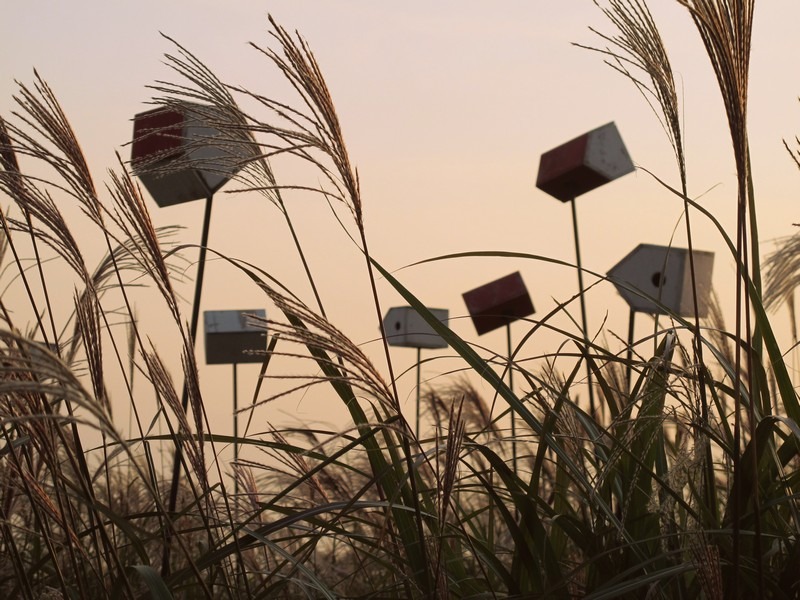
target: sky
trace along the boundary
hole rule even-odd
[[[553,146],[614,120],[635,163],[675,186],[679,182],[670,147],[654,113],[631,84],[604,64],[601,56],[573,44],[604,45],[590,28],[613,32],[592,0],[511,0],[493,3],[471,0],[389,2],[284,0],[211,2],[207,0],[118,2],[29,0],[4,7],[0,30],[0,114],[7,118],[14,109],[15,80],[31,84],[34,69],[52,86],[70,120],[99,182],[116,163],[115,151],[128,158],[133,115],[147,109],[155,80],[179,80],[164,64],[163,55],[174,51],[169,35],[206,63],[224,81],[292,101],[281,75],[249,42],[270,47],[268,13],[289,30],[298,30],[313,49],[333,96],[351,156],[360,176],[371,254],[429,306],[449,309],[454,331],[491,352],[503,353],[506,342],[503,330],[477,337],[460,294],[519,269],[540,316],[578,291],[575,270],[535,260],[469,258],[409,266],[426,259],[452,253],[485,250],[521,252],[574,261],[571,208],[535,188],[539,156]],[[751,70],[749,126],[763,253],[770,251],[776,239],[793,233],[800,175],[782,145],[800,132],[800,82],[790,61],[800,54],[800,4],[794,0],[757,1]],[[724,112],[712,72],[690,17],[675,1],[652,2],[681,89],[690,192],[731,231],[735,220],[735,171]],[[604,274],[639,243],[686,245],[681,202],[642,169],[578,199],[577,209],[584,268]],[[378,337],[378,316],[371,301],[363,258],[318,199],[290,196],[288,208],[304,244],[332,322],[366,350],[385,374]],[[279,213],[258,195],[217,193],[209,243],[214,250],[258,264],[311,303],[312,299]],[[260,292],[218,261],[207,266],[202,310],[269,308]],[[601,328],[612,346],[627,335],[628,307],[610,283],[600,283],[587,296],[590,330]],[[696,248],[715,252],[714,286],[723,299],[733,297],[734,266],[713,226],[699,217],[694,219]],[[181,224],[180,242],[199,243],[202,202],[163,208],[149,205],[156,225]],[[334,412],[302,397],[268,408],[265,420],[334,420]],[[401,400],[412,415],[415,351],[396,347],[391,353],[400,377]],[[209,397],[222,399],[214,410],[227,415],[230,380],[225,367],[202,367]],[[562,338],[545,332],[529,340],[519,355],[534,358],[557,351]],[[441,359],[424,364],[424,378],[438,386],[451,380],[456,361]],[[385,282],[378,282],[383,312],[403,303]],[[252,394],[254,367],[240,366],[241,395]],[[653,320],[641,315],[636,337],[646,336]],[[299,175],[287,166],[287,182]],[[191,282],[180,289],[190,299]],[[565,317],[558,324],[575,330]],[[521,338],[524,325],[512,329]]]

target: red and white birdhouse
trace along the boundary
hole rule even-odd
[[[230,179],[243,164],[248,148],[247,144],[221,132],[219,128],[222,122],[222,113],[215,107],[188,102],[182,102],[160,107],[135,115],[134,122],[131,161],[133,170],[159,206],[166,206],[209,197]]]
[[[633,171],[634,166],[615,124],[612,122],[580,136],[545,153],[541,156],[536,186],[558,199],[565,202]]]

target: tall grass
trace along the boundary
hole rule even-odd
[[[526,339],[543,328],[557,332],[563,344],[538,362],[512,357],[517,392],[505,383],[503,367],[439,321],[370,251],[359,184],[329,90],[307,42],[272,21],[270,46],[255,49],[289,81],[297,95],[293,104],[223,83],[183,46],[167,58],[178,81],[154,85],[158,103],[199,102],[215,108],[208,113],[234,156],[242,156],[238,193],[262,194],[282,214],[311,286],[313,302],[306,302],[258,266],[220,255],[232,274],[244,275],[272,307],[263,325],[271,335],[249,412],[279,396],[296,396],[313,388],[345,407],[352,422],[336,432],[299,427],[233,436],[219,434],[208,418],[193,341],[175,285],[173,230],[154,227],[141,191],[123,161],[99,190],[53,92],[40,80],[18,87],[16,112],[0,122],[0,187],[10,207],[1,213],[3,273],[14,292],[0,299],[0,425],[0,553],[0,589],[10,597],[292,598],[296,597],[455,598],[663,598],[796,597],[800,591],[797,478],[800,407],[762,297],[755,200],[746,130],[747,75],[753,2],[727,0],[681,1],[696,26],[719,83],[738,171],[737,226],[732,235],[690,195],[678,98],[666,48],[644,0],[613,0],[601,5],[611,29],[597,49],[650,100],[676,156],[678,185],[653,172],[653,185],[671,191],[684,205],[687,237],[696,218],[714,223],[736,266],[736,306],[713,306],[708,319],[692,318],[670,315],[667,326],[635,344],[656,351],[629,361],[619,352],[554,325],[573,297],[527,327]],[[328,318],[284,196],[288,189],[317,196],[327,202],[364,260],[364,275],[373,293],[376,324],[383,315],[375,281],[381,276],[444,338],[470,376],[425,392],[427,426],[418,439],[402,414],[388,345],[377,364]],[[181,355],[178,376],[150,342],[147,319],[136,318],[135,301],[144,284],[163,307]],[[270,163],[274,156],[288,157],[312,170],[310,184],[283,184]],[[174,510],[168,501],[171,481],[156,465],[158,455],[179,449],[181,478]],[[589,365],[603,411],[585,411],[578,376]],[[120,394],[131,404],[134,434],[124,437],[109,407]],[[782,274],[793,253],[770,258],[766,290]],[[106,255],[91,269],[83,242],[91,237],[102,241]],[[54,266],[72,277],[73,294],[54,289]],[[61,208],[70,204],[83,212],[79,236]],[[238,464],[227,465],[223,447],[235,441],[243,450]],[[519,425],[513,439],[501,425],[511,412]],[[540,256],[495,252],[498,257],[557,262]],[[274,358],[293,363],[292,374],[274,369]],[[481,398],[476,382],[483,379],[496,397]],[[469,252],[433,260],[466,260],[486,253]],[[729,331],[720,315],[733,313],[735,321]],[[794,287],[786,285],[773,293],[784,299]],[[182,406],[179,389],[187,390],[188,411]]]

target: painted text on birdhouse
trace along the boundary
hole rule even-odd
[[[266,317],[266,311],[262,309],[251,310],[228,310],[204,311],[206,364],[223,364],[260,363],[264,361],[264,354],[267,344],[266,325],[263,321]]]

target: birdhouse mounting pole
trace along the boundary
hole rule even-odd
[[[587,371],[587,380],[589,388],[589,394],[590,416],[595,417],[595,406],[591,367],[588,362],[589,344],[587,317],[582,264],[580,249],[576,206],[575,197],[570,200],[572,212],[573,229],[578,277],[580,300],[582,327],[587,357],[586,367]]]
[[[238,480],[236,468],[238,464],[238,456],[239,452],[238,443],[238,388],[237,367],[237,363],[234,362],[232,366],[233,372],[233,435],[234,439],[233,443],[234,461],[233,475],[234,477],[234,508],[238,502]]]
[[[419,441],[420,427],[420,404],[421,392],[420,388],[421,384],[421,348],[417,347],[416,383],[416,411],[415,434]]]
[[[202,228],[198,267],[191,319],[191,340],[194,347],[197,334],[201,298],[208,241],[213,198],[213,193],[206,200],[203,224]],[[187,408],[188,397],[184,393],[183,404],[184,412]]]
[[[196,342],[200,304],[210,224],[213,194],[207,197],[205,208],[198,267],[190,327],[191,344],[193,348]],[[177,505],[178,481],[182,460],[181,444],[176,444],[168,509],[169,514],[174,514]],[[162,575],[169,574],[170,539],[165,542],[165,548],[162,563]],[[184,381],[181,405],[185,414],[188,408],[188,382]]]

